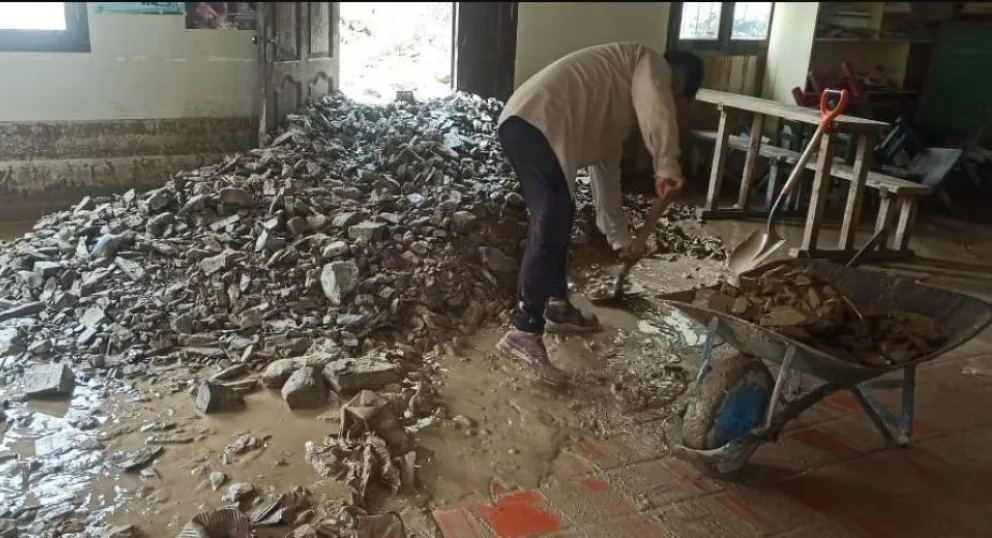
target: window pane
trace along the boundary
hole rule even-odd
[[[721,2],[683,2],[682,16],[679,34],[679,40],[714,40],[718,39],[721,13]]]
[[[31,30],[66,30],[65,10],[63,2],[0,2],[0,29]]]
[[[731,40],[765,40],[768,35],[770,18],[772,11],[773,2],[735,2],[733,21],[731,32]]]

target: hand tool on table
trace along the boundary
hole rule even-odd
[[[848,91],[827,89],[821,93],[819,107],[821,118],[817,128],[782,188],[769,213],[765,232],[756,231],[734,249],[728,257],[728,267],[733,274],[740,274],[761,265],[772,254],[785,243],[785,239],[774,228],[775,217],[782,202],[790,194],[797,184],[807,164],[825,132],[832,126],[833,122],[843,111],[848,101]],[[830,108],[830,95],[839,96],[835,106]]]
[[[624,285],[636,261],[632,262],[624,262],[608,295],[594,297],[590,297],[591,303],[602,305],[617,302],[622,302],[625,296],[624,289]],[[657,222],[670,204],[670,199],[656,198],[653,203],[643,224],[637,232],[633,242],[645,243],[653,230]]]

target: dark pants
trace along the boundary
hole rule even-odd
[[[545,136],[536,128],[519,117],[511,117],[500,126],[499,135],[503,150],[519,178],[530,215],[527,243],[518,279],[518,302],[513,322],[518,330],[535,333],[543,332],[545,324],[544,310],[549,298],[565,298],[567,294],[566,264],[575,208],[564,173]]]

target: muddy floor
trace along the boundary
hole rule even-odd
[[[198,416],[186,388],[210,374],[178,364],[141,380],[96,378],[84,369],[77,372],[77,386],[70,403],[18,401],[16,385],[0,388],[8,428],[0,434],[0,498],[15,499],[20,513],[34,512],[37,525],[61,524],[92,527],[134,524],[150,536],[172,536],[196,513],[230,504],[222,498],[232,484],[251,484],[260,499],[303,486],[320,499],[344,495],[334,480],[321,480],[304,458],[304,443],[319,440],[339,426],[338,405],[307,413],[290,411],[277,394],[262,390],[247,396],[247,409],[227,415]],[[548,338],[553,358],[574,380],[569,390],[555,392],[490,354],[501,328],[495,325],[447,350],[436,362],[447,418],[423,425],[416,433],[424,463],[417,471],[419,490],[382,498],[377,508],[399,512],[410,536],[439,536],[429,515],[432,509],[488,496],[495,483],[531,487],[540,483],[559,464],[562,448],[585,438],[609,435],[629,429],[660,433],[660,425],[696,368],[699,327],[650,300],[633,301],[617,309],[596,308],[581,296],[589,278],[616,270],[607,260],[583,260],[576,271],[576,303],[599,316],[606,329],[590,337]],[[933,259],[959,259],[952,269],[916,264],[907,273],[923,280],[968,290],[989,290],[987,277],[963,272],[962,266],[989,262],[989,240],[963,241],[956,224],[930,224],[919,253]],[[722,262],[683,258],[672,260],[661,257],[643,262],[632,278],[648,297],[714,282],[722,273]],[[119,454],[160,446],[162,451],[147,468],[135,473],[120,472]],[[717,223],[706,227],[734,245],[753,227],[745,224]],[[4,228],[5,235],[23,233],[28,225],[21,223]]]

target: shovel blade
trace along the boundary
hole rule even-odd
[[[761,265],[785,243],[785,239],[779,236],[761,231],[756,231],[734,249],[728,257],[728,267],[732,273],[739,275]]]

